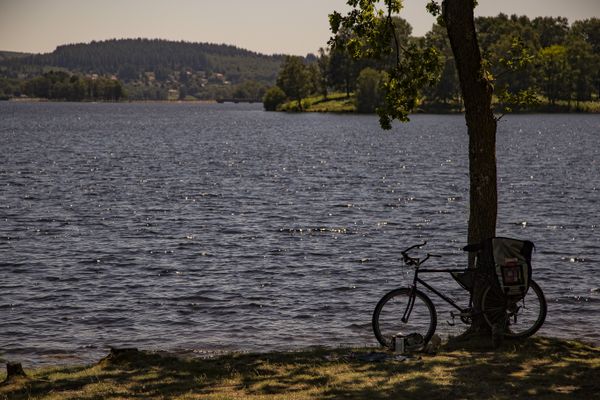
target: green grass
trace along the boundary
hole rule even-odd
[[[354,95],[347,97],[345,93],[336,92],[328,95],[326,99],[322,96],[315,96],[307,98],[303,100],[303,111],[308,112],[320,112],[351,113],[356,112],[355,99]],[[521,111],[515,111],[514,114],[525,113],[600,113],[600,101],[587,101],[577,104],[573,101],[569,103],[565,101],[558,101],[555,105],[551,105],[545,98],[540,98],[540,104]],[[421,104],[416,112],[436,114],[460,113],[463,107],[457,103],[451,103],[445,104],[439,103],[425,103]],[[295,112],[299,111],[297,101],[290,101],[281,105],[278,109],[280,111],[290,111]]]
[[[143,352],[131,352],[108,358],[89,366],[49,368],[25,371],[30,376],[0,385],[0,399],[272,399],[507,399],[600,399],[600,348],[573,341],[565,341],[538,337],[519,342],[505,342],[498,351],[491,351],[487,343],[449,344],[436,355],[418,354],[407,360],[365,361],[363,355],[375,349],[325,349],[284,353],[250,354],[231,354],[212,359],[184,359]]]
[[[327,98],[320,96],[314,96],[303,99],[303,111],[308,112],[324,112],[343,113],[354,112],[356,111],[355,100],[353,96],[348,97],[343,93],[332,93],[327,96]],[[281,105],[277,110],[284,111],[299,111],[297,101],[290,101]]]

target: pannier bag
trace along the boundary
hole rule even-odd
[[[477,267],[489,272],[497,278],[497,287],[504,295],[512,300],[517,300],[524,297],[529,287],[532,273],[531,261],[534,244],[530,241],[524,241],[515,239],[500,237],[494,237],[483,242],[477,245],[469,245],[464,249],[469,251],[478,250],[478,263]]]

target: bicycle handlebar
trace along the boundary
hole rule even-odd
[[[404,254],[411,250],[415,248],[420,248],[426,245],[427,243],[427,241],[425,241],[421,244],[417,244],[412,246],[408,248],[403,251],[401,251],[401,254],[406,255]]]
[[[410,257],[407,253],[411,250],[415,248],[420,248],[426,245],[428,241],[424,241],[422,244],[418,244],[411,246],[403,251],[401,251],[401,253],[403,257],[403,262],[407,265],[417,266],[420,264],[420,260],[417,258]]]
[[[410,257],[407,253],[411,250],[415,248],[420,248],[426,245],[428,241],[425,241],[421,244],[417,244],[410,247],[401,252],[401,253],[403,257],[403,262],[408,265],[415,266],[417,267],[423,263],[431,257],[441,258],[443,256],[439,255],[436,255],[428,253],[427,253],[426,257],[422,260],[418,258]]]

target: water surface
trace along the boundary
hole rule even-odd
[[[136,104],[20,104],[1,102],[0,111],[0,357],[32,364],[98,360],[109,346],[135,346],[144,349],[195,352],[240,350],[269,351],[316,345],[374,345],[370,324],[371,312],[383,293],[406,282],[407,271],[398,265],[399,250],[424,239],[430,242],[428,250],[445,256],[434,264],[446,267],[463,266],[468,205],[467,139],[464,117],[416,115],[409,124],[397,124],[390,133],[379,130],[375,116],[264,113],[259,105]],[[504,117],[498,128],[499,218],[498,235],[529,239],[538,246],[534,258],[534,279],[541,284],[549,303],[549,314],[541,334],[600,342],[600,279],[596,272],[600,247],[597,199],[600,191],[600,117],[591,115],[524,115]],[[463,328],[449,328],[447,309],[436,299],[440,332],[455,333]],[[463,299],[456,285],[442,274],[433,283]]]

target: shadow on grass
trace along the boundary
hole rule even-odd
[[[451,343],[439,355],[416,357],[401,362],[391,359],[379,362],[364,361],[360,354],[371,351],[367,349],[353,350],[344,349],[283,353],[229,355],[209,360],[188,360],[142,352],[130,352],[107,358],[92,366],[35,371],[30,378],[0,386],[0,399],[55,398],[99,399],[136,398],[221,398],[238,397],[285,398],[289,397],[331,399],[343,398],[358,399],[385,399],[392,398],[415,399],[491,398],[500,399],[526,398],[547,399],[600,398],[600,349],[576,342],[569,342],[543,338],[535,338],[519,342],[505,342],[501,349],[492,351],[478,343]]]
[[[465,354],[467,362],[463,362],[454,372],[455,382],[461,393],[470,398],[476,398],[492,393],[501,398],[572,399],[600,399],[600,386],[598,382],[600,375],[600,348],[573,341],[565,341],[543,338],[533,338],[526,340],[505,342],[501,350],[497,352],[487,352],[483,350],[471,351]],[[469,344],[451,344],[446,350],[469,351]]]

